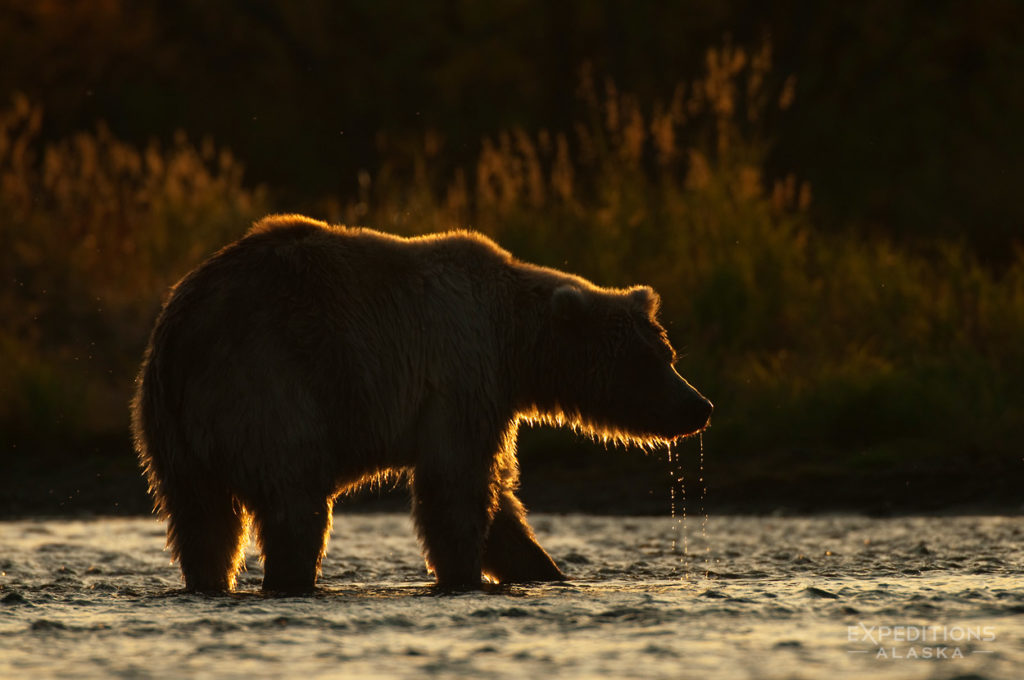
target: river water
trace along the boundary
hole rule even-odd
[[[253,552],[235,594],[216,597],[186,595],[163,547],[163,526],[149,518],[48,519],[0,522],[0,678],[212,677],[253,678],[273,677],[748,678],[1022,678],[1024,669],[1024,518],[989,516],[869,518],[857,516],[775,517],[720,516],[689,518],[686,526],[667,517],[534,516],[538,538],[572,579],[564,585],[533,585],[441,596],[431,590],[409,520],[401,514],[337,514],[319,593],[311,597],[269,598],[257,593],[262,572]]]

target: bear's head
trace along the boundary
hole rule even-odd
[[[611,290],[568,283],[555,288],[551,296],[547,356],[539,362],[548,375],[541,377],[548,404],[538,403],[539,415],[568,423],[598,437],[630,441],[644,444],[669,441],[699,432],[708,425],[713,405],[674,370],[676,355],[656,317],[660,301],[653,288],[642,286],[621,290]]]

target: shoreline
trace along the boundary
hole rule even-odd
[[[727,485],[711,484],[703,505],[693,495],[684,503],[691,518],[705,514],[771,516],[808,516],[826,514],[850,514],[872,517],[905,516],[983,515],[1024,516],[1024,498],[1012,496],[1004,483],[997,493],[981,494],[983,478],[965,480],[961,476],[916,492],[908,491],[902,478],[871,478],[869,491],[847,479],[843,493],[820,478],[793,478],[783,487],[774,480],[750,478]],[[39,478],[9,476],[0,492],[0,521],[53,517],[134,517],[151,515],[151,508],[141,476],[134,480],[131,474],[93,477],[86,485],[79,476],[67,475],[46,478],[50,488],[41,493],[32,489],[46,488]],[[563,484],[557,480],[525,478],[519,496],[532,514],[580,514],[618,516],[666,516],[671,513],[669,486],[659,478],[655,489],[647,476],[587,483]],[[401,486],[393,489],[367,489],[336,499],[335,514],[403,513],[409,510],[409,492]],[[772,493],[764,494],[764,487],[773,487]],[[957,486],[959,494],[945,493]]]
[[[830,513],[852,513],[875,517],[918,514],[994,514],[1014,516],[1024,514],[1024,467],[1018,461],[966,456],[960,461],[924,465],[920,456],[895,459],[884,465],[850,465],[850,458],[824,452],[798,457],[780,452],[767,453],[759,459],[739,459],[726,455],[709,455],[701,462],[694,451],[680,449],[674,467],[659,454],[639,455],[632,451],[611,452],[586,442],[566,446],[533,440],[521,447],[519,459],[521,475],[520,498],[532,513],[640,516],[668,516],[671,512],[671,478],[682,473],[687,493],[686,509],[689,514],[774,515],[810,515]],[[53,449],[11,448],[0,483],[0,520],[36,517],[97,516],[148,516],[152,506],[134,454],[121,440],[100,439]],[[334,507],[343,512],[406,512],[410,504],[404,482],[393,486],[369,487],[337,499]],[[708,481],[702,501],[701,478]]]

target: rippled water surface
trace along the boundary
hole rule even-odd
[[[475,677],[813,678],[824,677],[932,678],[1024,678],[1024,520],[1016,517],[943,517],[874,519],[852,516],[801,518],[710,517],[703,539],[700,518],[689,520],[685,555],[680,527],[672,519],[542,515],[532,518],[539,538],[572,579],[565,585],[521,586],[441,597],[431,590],[409,520],[402,515],[338,515],[318,595],[300,598],[266,598],[257,593],[262,572],[253,554],[236,594],[216,598],[183,594],[177,570],[163,551],[163,526],[151,519],[30,520],[0,523],[0,677],[420,677],[433,675]]]

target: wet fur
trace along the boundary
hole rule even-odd
[[[333,227],[298,216],[275,216],[259,222],[245,238],[221,250],[174,287],[155,325],[139,376],[132,411],[136,447],[159,515],[168,521],[168,543],[191,591],[231,590],[242,563],[242,548],[251,525],[265,562],[264,591],[301,592],[313,589],[330,532],[332,500],[341,492],[393,473],[409,473],[416,529],[440,586],[479,585],[482,573],[499,582],[561,579],[563,574],[536,541],[517,498],[516,431],[519,420],[529,418],[565,423],[595,435],[651,444],[687,434],[705,425],[711,406],[693,390],[690,397],[674,382],[653,389],[630,375],[675,360],[663,331],[654,319],[658,300],[650,288],[602,289],[572,275],[519,262],[483,236],[465,231],[406,240],[370,230]],[[692,410],[683,423],[659,401],[669,400],[673,409]]]

